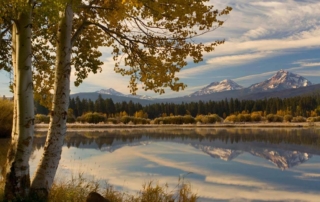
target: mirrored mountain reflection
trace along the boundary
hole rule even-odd
[[[320,129],[312,128],[306,129],[302,128],[292,129],[272,129],[266,128],[262,129],[228,128],[229,129],[209,128],[185,129],[179,128],[171,129],[150,128],[152,129],[110,129],[102,131],[86,131],[68,132],[65,140],[65,144],[68,148],[73,147],[91,149],[97,149],[104,151],[112,152],[120,149],[125,146],[136,146],[149,144],[155,142],[171,142],[189,145],[209,155],[213,158],[217,158],[226,161],[231,161],[235,159],[240,155],[247,153],[265,159],[269,161],[282,170],[287,169],[305,162],[310,159],[314,155],[320,155]],[[45,134],[38,133],[34,139],[34,149],[39,149],[44,146],[45,138]]]

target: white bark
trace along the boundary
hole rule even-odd
[[[31,184],[31,190],[37,194],[41,193],[42,194],[47,195],[51,187],[60,161],[63,143],[66,131],[67,112],[69,103],[70,85],[71,59],[71,45],[72,27],[73,13],[71,5],[67,5],[64,12],[60,12],[60,18],[58,28],[57,43],[55,82],[53,102],[50,121],[47,138],[42,158],[38,166]]]
[[[31,14],[32,10],[30,6],[24,11],[18,14],[18,16],[14,23],[12,37],[13,56],[14,77],[15,81],[14,86],[14,116],[12,136],[11,146],[8,153],[6,168],[6,175],[5,196],[6,200],[13,200],[27,196],[30,188],[29,160],[31,152],[34,129],[34,110],[33,89],[33,85],[31,63]]]

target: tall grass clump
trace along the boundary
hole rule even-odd
[[[12,128],[13,114],[13,102],[9,100],[4,99],[0,99],[0,137],[10,137]]]
[[[47,202],[85,202],[87,197],[90,192],[96,192],[100,194],[107,199],[112,202],[181,202],[196,202],[198,198],[196,194],[192,192],[191,185],[185,182],[184,179],[179,178],[178,183],[175,188],[171,189],[167,184],[161,185],[152,181],[143,184],[141,190],[135,193],[131,193],[115,190],[113,186],[107,185],[103,188],[99,182],[95,180],[87,180],[82,173],[77,176],[73,176],[69,181],[59,180],[54,182],[49,194]],[[0,180],[0,201],[4,201],[4,180]],[[22,201],[29,202],[41,202],[41,200],[33,198],[27,198]]]
[[[89,180],[89,181],[81,174],[80,174],[76,177],[73,176],[69,181],[63,181],[55,182],[52,187],[49,194],[49,202],[80,202],[85,201],[86,198],[91,191],[99,192],[99,183],[96,181]]]
[[[89,193],[93,191],[99,193],[103,196],[110,201],[115,202],[171,202],[175,201],[182,202],[196,202],[198,198],[196,194],[192,192],[191,185],[179,179],[178,184],[173,190],[169,190],[168,184],[160,185],[151,181],[146,183],[142,185],[142,189],[136,193],[132,194],[115,190],[113,186],[108,185],[104,188],[102,188],[99,182],[93,180],[89,181],[80,173],[79,176],[75,177],[68,181],[63,181],[55,182],[49,194],[49,202],[84,202]]]

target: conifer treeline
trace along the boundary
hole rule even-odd
[[[84,99],[80,100],[79,97],[70,99],[70,107],[73,111],[76,118],[87,112],[95,112],[107,114],[107,117],[113,117],[124,112],[130,116],[134,116],[136,112],[142,111],[147,115],[149,119],[152,119],[163,116],[176,115],[190,115],[194,117],[198,115],[217,114],[224,118],[232,114],[238,114],[243,112],[250,113],[260,111],[262,115],[273,114],[284,115],[289,114],[293,116],[302,116],[307,117],[320,115],[320,94],[313,94],[315,95],[301,96],[283,99],[277,98],[273,98],[258,100],[251,100],[227,99],[219,101],[214,101],[202,102],[204,101],[177,104],[171,103],[157,103],[144,106],[138,103],[134,103],[131,101],[128,102],[114,103],[111,98],[103,99],[100,95],[96,101]],[[47,114],[49,112],[39,106],[37,108],[37,113]]]

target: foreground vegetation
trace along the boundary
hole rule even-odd
[[[97,192],[109,200],[113,202],[169,202],[173,201],[180,202],[195,202],[198,198],[196,194],[192,192],[190,184],[184,182],[183,179],[179,179],[177,186],[174,190],[170,190],[167,184],[163,185],[153,182],[148,182],[142,185],[142,189],[135,194],[128,193],[115,190],[113,186],[107,185],[103,189],[97,181],[92,181],[85,179],[81,173],[78,177],[73,177],[68,181],[59,181],[54,183],[51,190],[49,194],[49,202],[85,202],[88,195],[91,191]],[[0,181],[0,201],[3,201],[3,191],[4,183]],[[22,200],[28,202],[39,201],[29,198],[31,199],[24,199]]]
[[[0,137],[9,137],[11,134],[12,127],[13,113],[13,102],[10,101],[5,99],[0,99]]]

